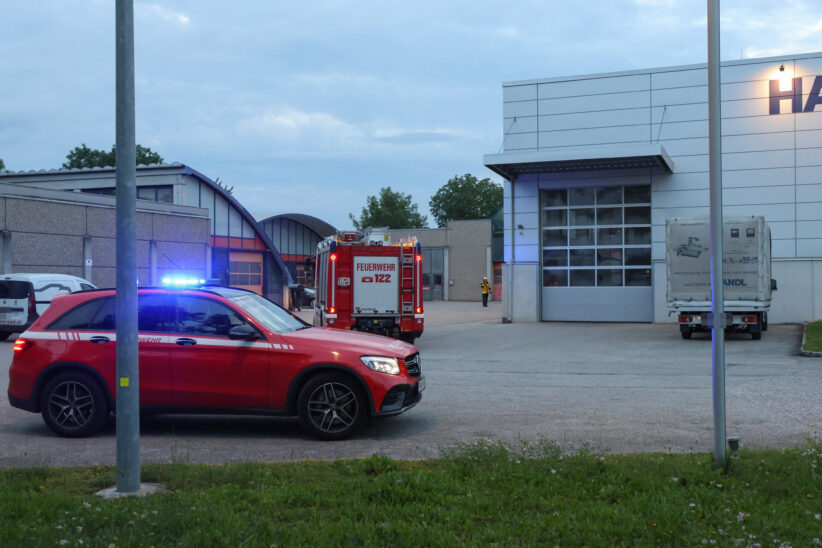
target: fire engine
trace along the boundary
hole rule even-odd
[[[364,233],[356,232],[340,232],[318,243],[316,266],[316,298],[314,312],[314,325],[374,333],[412,342],[423,333],[424,317],[422,290],[422,260],[420,243],[414,238],[389,243],[387,229],[370,229]]]

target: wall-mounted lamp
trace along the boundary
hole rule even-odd
[[[776,77],[779,81],[779,91],[791,91],[793,87],[793,75],[790,69],[786,70],[785,64],[780,64]]]

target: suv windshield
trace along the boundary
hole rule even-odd
[[[256,294],[243,294],[236,296],[229,297],[231,301],[241,308],[271,331],[278,333],[284,333],[306,328],[311,326],[293,316],[279,306]]]

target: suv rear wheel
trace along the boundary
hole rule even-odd
[[[90,435],[98,431],[104,424],[109,414],[108,406],[103,392],[98,382],[89,375],[82,372],[69,372],[59,374],[48,382],[41,396],[41,412],[44,420],[49,428],[59,435],[65,437],[82,437]]]
[[[339,440],[347,438],[359,432],[365,424],[367,413],[367,399],[354,379],[347,375],[339,373],[322,373],[310,379],[301,390],[298,401],[298,414],[302,426],[318,438],[326,440]]]

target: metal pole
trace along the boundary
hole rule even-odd
[[[514,288],[514,284],[513,280],[514,274],[515,252],[515,234],[516,226],[514,222],[515,218],[514,197],[514,183],[516,178],[512,178],[509,185],[510,189],[510,198],[511,210],[510,219],[511,225],[510,254],[510,258],[508,286],[508,312],[507,317],[509,323],[513,323],[514,306],[513,302],[514,296],[513,292]]]
[[[116,435],[117,443],[116,472],[116,491],[120,493],[138,492],[140,485],[139,425],[139,383],[137,323],[136,185],[135,101],[133,0],[116,0],[116,174],[116,319]]]
[[[725,367],[725,345],[724,330],[725,324],[723,278],[723,242],[722,183],[721,110],[720,39],[720,0],[708,0],[708,76],[709,100],[710,189],[711,263],[712,308],[713,316],[712,336],[713,358],[714,449],[714,464],[718,467],[724,467],[726,462]]]

